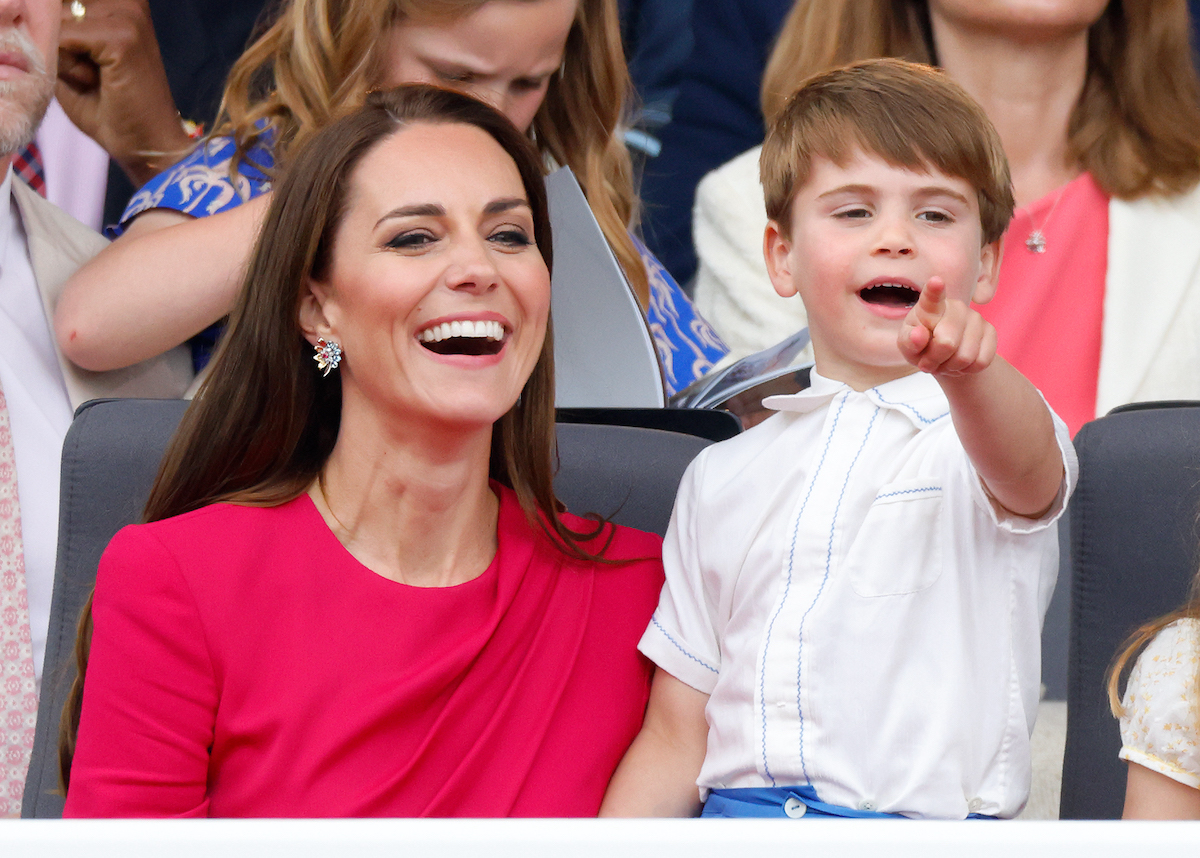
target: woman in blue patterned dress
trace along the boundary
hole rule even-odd
[[[669,393],[703,375],[727,350],[677,285],[630,232],[637,214],[629,161],[618,130],[629,82],[620,42],[615,0],[284,0],[274,22],[233,67],[225,93],[223,120],[216,134],[136,194],[115,233],[121,237],[69,281],[56,310],[55,331],[65,355],[86,369],[103,370],[126,366],[190,340],[198,369],[207,362],[221,321],[231,308],[244,266],[262,218],[276,165],[286,165],[289,150],[336,116],[359,105],[369,90],[411,81],[429,82],[460,89],[495,105],[536,141],[547,161],[572,168],[646,315],[663,364]]]

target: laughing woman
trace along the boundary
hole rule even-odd
[[[657,538],[560,513],[552,491],[553,377],[549,328],[550,230],[537,152],[499,113],[463,95],[417,85],[370,96],[363,108],[317,133],[278,183],[225,341],[168,454],[141,524],[119,532],[101,562],[91,610],[92,636],[72,767],[66,740],[67,816],[567,816],[595,814],[610,775],[641,723],[650,672],[635,646],[653,610],[662,579]]]

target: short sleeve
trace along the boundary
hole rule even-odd
[[[1142,652],[1130,675],[1123,703],[1125,713],[1120,722],[1122,745],[1120,758],[1143,766],[1190,787],[1200,788],[1200,722],[1196,719],[1200,696],[1198,677],[1200,670],[1200,620],[1182,620],[1165,627]]]
[[[86,675],[78,738],[64,814],[69,817],[143,817],[206,816],[209,749],[213,743],[218,695],[206,638],[195,602],[172,554],[143,527],[126,528],[113,539],[100,561],[92,611],[94,631]]]
[[[663,565],[666,579],[657,608],[638,648],[659,667],[685,683],[704,693],[711,693],[716,685],[720,664],[719,639],[713,616],[711,595],[706,593],[701,563],[701,547],[697,540],[697,511],[704,452],[685,471],[663,545]]]
[[[1034,519],[1009,513],[999,508],[986,491],[981,480],[971,465],[971,478],[972,492],[976,505],[986,510],[996,525],[1003,530],[1016,534],[1037,533],[1055,524],[1062,515],[1078,480],[1078,460],[1067,425],[1049,406],[1042,398],[1052,417],[1056,442],[1059,449],[1063,468],[1063,474],[1058,494],[1048,510],[1041,517]]]
[[[230,166],[236,152],[236,145],[232,137],[218,137],[206,140],[180,161],[151,180],[132,197],[118,224],[105,230],[111,239],[120,236],[135,217],[148,210],[157,208],[168,209],[196,217],[203,217],[233,208],[270,190],[269,171],[274,167],[269,142],[256,144],[239,160],[236,174],[231,177]]]

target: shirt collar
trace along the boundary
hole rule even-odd
[[[883,384],[861,393],[880,407],[893,410],[906,416],[917,429],[924,429],[949,415],[948,403],[940,386],[932,376],[923,372],[914,372],[906,376]],[[824,406],[844,390],[853,392],[849,385],[820,376],[814,369],[810,373],[810,386],[798,393],[766,397],[762,402],[765,407],[778,411],[807,414]]]

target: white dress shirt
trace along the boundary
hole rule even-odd
[[[73,414],[41,298],[30,263],[26,237],[11,191],[13,176],[11,167],[0,186],[0,380],[7,400],[14,447],[35,670],[40,681],[45,650],[56,555],[61,451]]]
[[[709,695],[707,752],[698,783],[703,789],[813,785],[821,801],[848,807],[934,818],[962,818],[971,813],[1013,817],[1027,800],[1030,782],[1030,738],[1040,685],[1040,628],[1058,570],[1056,521],[1074,484],[1077,465],[1065,424],[1054,418],[1066,474],[1059,500],[1039,521],[997,513],[955,433],[945,396],[933,378],[919,372],[862,393],[814,374],[810,390],[765,400],[780,413],[739,437],[707,449],[688,467],[664,544],[666,580],[661,602],[639,646],[659,667]]]
[[[56,99],[52,99],[36,135],[45,173],[46,198],[97,232],[102,231],[109,162],[109,156],[101,146],[76,127],[67,116]]]

